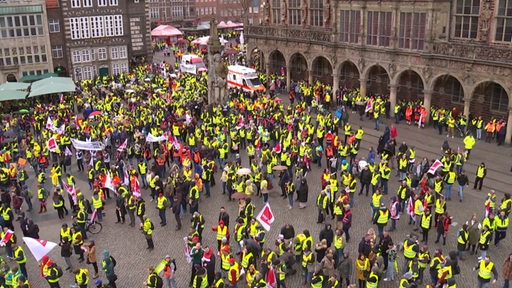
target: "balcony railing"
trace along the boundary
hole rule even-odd
[[[281,27],[267,26],[258,25],[254,26],[249,26],[247,33],[253,36],[258,38],[281,39],[289,39],[294,41],[303,42],[307,42],[330,43],[333,36],[333,33],[324,30],[324,31],[312,29],[307,29],[300,27]]]

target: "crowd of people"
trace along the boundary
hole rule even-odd
[[[313,287],[378,287],[381,282],[392,281],[401,287],[455,287],[460,268],[457,262],[469,254],[479,254],[477,267],[479,288],[498,279],[498,273],[487,252],[493,239],[496,246],[505,238],[512,201],[508,193],[498,204],[495,193],[490,192],[484,205],[485,217],[474,216],[457,231],[457,248],[452,252],[440,246],[429,246],[429,230],[436,230],[436,244],[442,240],[444,247],[452,219],[445,204],[452,200],[452,187],[458,183],[458,201],[463,201],[463,190],[470,183],[463,167],[484,128],[487,140],[495,139],[500,144],[500,131],[504,130],[502,122],[494,120],[484,126],[481,117],[466,119],[447,110],[433,108],[427,112],[420,104],[403,102],[395,107],[395,125],[386,128],[378,143],[367,152],[361,150],[364,128],[352,126],[349,118],[352,110],[375,121],[375,129],[380,130],[379,119],[390,115],[389,101],[382,97],[362,97],[355,91],[334,90],[330,86],[319,83],[293,82],[289,90],[290,105],[270,94],[254,94],[232,89],[224,103],[207,103],[206,75],[181,74],[174,78],[162,72],[172,70],[168,63],[136,66],[132,73],[80,81],[73,95],[35,100],[31,113],[13,113],[2,116],[2,130],[12,132],[10,137],[3,136],[0,164],[2,234],[8,258],[15,260],[17,266],[3,261],[0,284],[9,287],[29,287],[25,252],[15,235],[4,237],[14,230],[13,221],[18,218],[24,236],[38,238],[39,227],[21,211],[24,202],[31,213],[51,213],[46,206],[52,205],[60,219],[71,213],[77,221],[72,227],[63,226],[60,231],[61,254],[79,287],[89,287],[93,280],[100,288],[99,269],[105,272],[109,287],[116,287],[115,260],[108,250],[103,250],[101,263],[96,258],[95,242],[88,239],[86,224],[88,220],[102,221],[106,200],[115,200],[117,222],[140,227],[150,251],[154,249],[153,234],[157,222],[146,214],[146,205],[153,202],[159,212],[160,227],[166,227],[168,211],[174,216],[177,232],[185,227],[187,249],[191,268],[189,286],[194,288],[215,287],[265,287],[274,281],[277,287],[286,287],[287,278],[296,273],[302,273],[303,284]],[[291,210],[296,200],[300,209],[310,202],[317,206],[317,223],[326,225],[317,238],[309,230],[295,231],[292,223],[285,225],[277,239],[266,239],[266,229],[255,218],[257,200],[268,204],[271,189],[279,190]],[[404,142],[397,144],[396,127],[399,123],[422,125],[426,112],[436,127],[447,127],[448,135],[454,137],[454,126],[462,127],[465,149],[455,150],[444,144],[440,168],[430,171],[437,159],[417,159],[414,145]],[[222,207],[217,224],[211,228],[216,234],[216,239],[204,239],[205,220],[201,212],[212,207],[200,199],[213,197],[211,190],[218,182],[227,201],[239,200],[239,212],[233,222]],[[351,240],[352,208],[364,201],[371,203],[371,220],[373,224],[358,245],[357,257],[352,258],[346,246]],[[166,256],[158,266],[148,268],[146,287],[176,287],[176,265],[172,257]],[[41,261],[41,274],[51,287],[59,287],[64,270],[46,255]],[[407,217],[414,230],[406,239],[392,239],[391,234],[401,217]],[[85,196],[72,173],[66,172],[73,163],[86,175],[92,197]],[[473,188],[481,190],[487,171],[484,162],[477,169]],[[308,187],[308,173],[314,169],[321,169],[321,187]],[[74,268],[69,259],[73,253],[92,266],[93,274],[83,265]],[[32,202],[32,187],[26,184],[30,174],[35,175],[37,204]],[[505,260],[504,276],[507,284],[512,275],[511,256]],[[388,184],[393,178],[393,170],[401,184],[397,191],[390,191]],[[244,170],[241,158],[249,158],[249,169]],[[206,245],[212,241],[217,241],[217,247]],[[424,277],[427,269],[430,277]]]

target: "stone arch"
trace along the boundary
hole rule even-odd
[[[260,72],[265,72],[265,60],[263,51],[257,47],[253,49],[252,49],[250,53],[250,55],[249,66],[255,69]]]
[[[298,52],[291,55],[289,62],[290,75],[291,79],[292,80],[296,81],[305,80],[307,81],[309,76],[308,71],[308,64],[306,59],[302,53]]]
[[[390,78],[389,74],[385,68],[378,64],[376,64],[368,68],[366,72],[367,78],[366,76],[367,82],[367,90],[366,95],[389,95]]]
[[[286,64],[286,60],[282,52],[276,49],[269,53],[268,60],[269,69],[271,74],[275,74],[279,75],[286,76],[286,74],[285,70],[287,65]],[[284,75],[282,75],[282,72],[284,72]]]
[[[14,74],[10,73],[6,75],[6,81],[9,82],[17,82],[17,78]]]
[[[345,88],[352,89],[359,88],[360,86],[360,72],[356,64],[349,60],[346,60],[340,64],[338,71],[339,71],[339,82],[341,86]]]
[[[423,99],[424,93],[424,87],[425,87],[423,78],[421,77],[419,73],[411,69],[407,69],[397,73],[395,84],[397,85],[397,101],[403,100],[408,101],[414,101],[418,100]]]
[[[486,119],[492,118],[499,118],[503,117],[506,119],[508,115],[508,107],[510,107],[510,97],[508,91],[504,88],[505,86],[493,80],[487,80],[476,84],[473,90],[471,99],[470,112],[473,116],[482,116]]]
[[[465,92],[461,81],[456,77],[450,74],[441,74],[435,78],[432,82],[432,96],[431,105],[433,106],[445,108],[451,108],[455,107],[459,111],[464,111]]]
[[[332,79],[333,69],[331,63],[328,59],[322,56],[317,56],[319,57],[314,58],[311,65],[311,70],[313,81],[319,80],[322,84],[323,83],[331,85],[333,84],[333,77]]]

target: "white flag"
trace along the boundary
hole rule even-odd
[[[269,203],[267,203],[262,209],[256,218],[265,230],[268,231],[270,230],[270,226],[274,221],[275,220],[274,215],[271,210]]]
[[[33,255],[36,260],[36,261],[40,261],[42,257],[48,254],[51,250],[57,246],[57,243],[45,240],[32,238],[30,237],[23,237],[23,240]]]
[[[146,138],[146,142],[159,142],[167,140],[167,139],[164,135],[157,137],[153,135],[150,133],[149,132]]]
[[[113,183],[112,178],[110,175],[110,173],[108,173],[106,177],[105,184],[104,183],[104,188],[107,188],[115,192],[116,192],[116,190]]]

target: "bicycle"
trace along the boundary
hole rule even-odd
[[[87,220],[85,224],[85,229],[86,231],[91,233],[92,234],[97,234],[101,232],[102,230],[102,225],[100,222]]]

